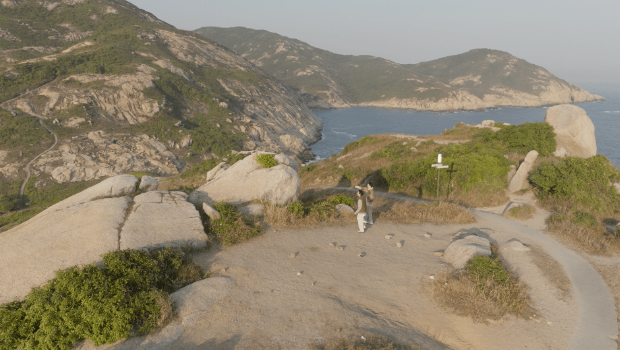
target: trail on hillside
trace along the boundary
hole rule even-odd
[[[36,117],[40,125],[48,131],[54,138],[54,142],[52,146],[34,157],[32,160],[25,165],[24,169],[27,175],[20,188],[19,199],[19,208],[23,210],[25,206],[24,197],[25,188],[31,176],[31,165],[39,158],[46,153],[54,149],[58,142],[58,138],[57,134],[44,124],[43,121],[44,117],[33,112],[31,113],[26,113],[34,117]],[[10,102],[18,98],[24,97],[21,95],[16,97],[1,104],[0,105],[2,108],[12,113],[12,111],[5,107],[5,104]],[[46,84],[28,93],[31,94],[40,89],[44,87],[49,84]]]

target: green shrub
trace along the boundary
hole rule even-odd
[[[482,281],[490,280],[499,285],[504,285],[509,283],[510,279],[509,275],[500,259],[494,256],[485,256],[477,255],[467,263],[465,270],[472,276]]]
[[[570,221],[574,223],[579,224],[586,227],[595,227],[599,224],[598,223],[596,216],[590,213],[584,211],[578,210],[576,210],[573,214],[573,215]]]
[[[335,208],[334,208],[333,204],[330,203],[326,201],[320,201],[322,202],[314,203],[312,204],[309,209],[309,213],[310,215],[314,215],[320,219],[321,220],[326,220],[329,216],[335,212]]]
[[[438,153],[443,153],[443,163],[451,168],[440,171],[440,193],[444,195],[455,190],[461,193],[466,193],[474,189],[484,193],[500,190],[506,188],[506,175],[510,168],[508,160],[503,157],[502,153],[495,148],[478,142],[469,142],[464,144],[452,144],[438,148],[432,153],[418,160],[395,164],[382,170],[382,174],[388,183],[390,190],[399,190],[413,187],[416,191],[424,196],[435,196],[437,189],[437,169],[430,166],[436,162]]]
[[[503,126],[499,131],[494,132],[489,129],[484,129],[477,134],[476,137],[486,142],[500,141],[507,151],[511,151],[523,154],[535,149],[542,156],[546,156],[555,151],[556,147],[555,135],[553,127],[546,123],[523,123],[525,124]]]
[[[301,201],[297,200],[288,205],[287,210],[291,213],[295,214],[299,217],[303,217],[304,216],[306,212],[304,206]]]
[[[570,208],[587,208],[593,212],[602,215],[613,214],[620,205],[620,197],[613,186],[608,185],[619,180],[620,172],[602,155],[597,155],[586,159],[574,157],[569,157],[553,162],[541,162],[536,168],[531,171],[529,179],[533,185],[537,196],[541,199],[553,199],[562,201]]]
[[[274,157],[276,156],[272,154],[261,154],[256,157],[256,161],[260,164],[265,168],[270,168],[275,166],[278,164]]]
[[[229,245],[235,244],[249,239],[259,235],[262,231],[262,227],[253,221],[255,219],[242,217],[238,212],[235,206],[224,202],[219,202],[214,204],[214,208],[220,213],[220,219],[214,220],[211,224],[211,230],[223,245]]]
[[[336,205],[341,204],[345,204],[350,206],[354,206],[355,204],[355,200],[349,196],[341,194],[339,194],[330,200],[331,203]]]
[[[56,271],[56,277],[42,287],[34,288],[25,300],[13,302],[0,306],[0,350],[25,349],[71,349],[76,342],[83,339],[91,339],[97,346],[107,343],[111,343],[129,336],[132,330],[145,333],[156,327],[161,326],[167,310],[171,309],[169,294],[178,289],[201,278],[199,269],[180,252],[169,249],[148,251],[116,251],[104,255],[105,268],[101,269],[93,265],[88,265],[82,268],[72,267],[63,271]],[[195,273],[187,274],[188,269]]]

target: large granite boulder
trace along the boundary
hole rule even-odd
[[[511,180],[507,190],[510,192],[514,192],[519,191],[528,187],[529,185],[527,179],[528,175],[532,168],[534,163],[538,156],[538,152],[536,150],[532,150],[526,155],[525,159],[521,164],[518,169],[516,173]]]
[[[120,249],[140,249],[165,246],[182,246],[201,247],[206,245],[207,238],[198,212],[192,204],[187,201],[187,195],[181,192],[166,192],[150,191],[133,198],[126,196],[135,193],[138,178],[130,175],[120,175],[106,180],[47,209],[35,217],[16,227],[0,234],[0,281],[0,304],[26,296],[32,288],[42,285],[55,276],[55,271],[77,265],[91,264],[100,261],[103,254]]]
[[[284,205],[296,201],[301,184],[297,171],[285,164],[279,164],[270,168],[265,168],[256,161],[257,154],[253,154],[236,163],[224,172],[218,172],[214,179],[199,188],[190,194],[189,201],[197,205],[222,201],[237,204],[245,203],[254,200],[260,200],[279,205]]]
[[[187,195],[182,192],[151,191],[135,197],[133,207],[130,212],[120,234],[120,249],[138,249],[146,247],[189,246],[198,248],[206,246],[207,237],[198,212],[192,203],[187,202]]]
[[[594,124],[582,108],[568,104],[564,104],[548,108],[547,110],[544,121],[553,126],[556,134],[557,150],[562,152],[565,155],[584,158],[588,158],[597,154],[597,149]]]
[[[466,266],[467,262],[477,255],[490,256],[492,252],[491,251],[490,242],[488,239],[472,234],[471,235],[461,236],[457,237],[446,249],[443,256],[444,260],[451,264],[455,269],[462,269]]]

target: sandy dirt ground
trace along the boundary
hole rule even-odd
[[[229,295],[212,307],[210,315],[185,331],[181,340],[174,348],[193,349],[203,348],[218,349],[303,349],[346,335],[362,336],[372,333],[384,334],[404,344],[416,344],[426,349],[442,349],[447,347],[455,349],[568,349],[571,335],[576,324],[577,314],[572,295],[562,295],[553,284],[547,283],[542,271],[533,261],[532,253],[509,250],[503,247],[507,241],[517,238],[527,245],[537,245],[518,233],[479,219],[478,223],[466,225],[401,225],[378,222],[365,233],[356,233],[355,224],[328,228],[292,230],[272,229],[257,239],[235,246],[196,255],[195,261],[214,274],[231,278],[236,282]],[[435,303],[428,287],[431,282],[430,276],[447,271],[450,267],[439,257],[433,255],[434,251],[446,249],[456,231],[482,229],[497,243],[504,258],[530,288],[530,293],[537,316],[526,320],[509,317],[500,322],[476,323],[465,317],[455,316]],[[432,233],[432,238],[425,238],[424,233]]]
[[[213,275],[230,278],[234,283],[229,293],[211,307],[206,315],[191,325],[178,330],[183,334],[171,343],[166,341],[165,349],[308,349],[346,336],[361,337],[375,333],[384,335],[403,344],[414,344],[426,349],[570,349],[582,322],[579,299],[561,266],[545,252],[549,245],[487,215],[476,215],[477,223],[462,225],[417,225],[385,223],[378,220],[364,233],[357,233],[356,223],[330,227],[293,229],[270,228],[262,236],[231,247],[218,247],[194,256],[194,260]],[[535,316],[526,320],[509,316],[497,322],[477,323],[466,317],[458,316],[436,304],[429,287],[434,281],[430,278],[452,268],[432,253],[446,248],[456,233],[463,230],[481,232],[498,245],[503,260],[528,287]],[[533,219],[518,222],[533,229],[542,230],[547,213],[539,208]],[[533,249],[529,251],[514,251],[506,244],[515,238]],[[149,342],[134,338],[119,348],[143,348]],[[513,201],[535,204],[535,199],[529,194],[511,197]],[[480,209],[486,212],[501,214],[505,206]]]

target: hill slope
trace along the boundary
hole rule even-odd
[[[59,146],[38,159],[32,166],[40,181],[65,182],[86,181],[132,171],[143,171],[165,176],[178,173],[192,164],[215,155],[224,156],[231,150],[265,150],[283,152],[298,158],[309,157],[308,145],[318,140],[322,123],[303,103],[298,92],[221,45],[194,33],[178,30],[124,0],[66,0],[44,3],[33,0],[7,0],[0,3],[0,155],[0,182],[7,183],[24,177],[23,166],[41,151],[52,145],[54,139],[37,123],[37,117],[60,137]]]
[[[462,54],[422,63],[401,65],[379,57],[340,55],[316,48],[300,41],[262,30],[256,30],[240,27],[231,28],[203,27],[195,31],[200,34],[223,44],[280,79],[306,93],[306,103],[312,108],[337,108],[357,105],[439,111],[464,109],[471,110],[504,106],[534,106],[602,100],[603,98],[592,94],[551,74],[545,69],[501,51],[484,49],[476,49]]]

